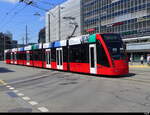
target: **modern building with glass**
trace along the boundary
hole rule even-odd
[[[122,37],[126,43],[130,43],[130,45],[126,45],[131,47],[128,48],[129,55],[134,56],[132,57],[136,60],[135,61],[139,59],[140,56],[136,56],[139,55],[137,54],[144,55],[146,60],[146,56],[150,51],[150,49],[144,50],[142,50],[143,44],[144,46],[143,42],[146,42],[146,47],[150,40],[150,0],[81,0],[81,27],[82,34],[93,33],[104,33],[111,32],[120,33]],[[131,43],[133,42],[137,42],[139,43],[136,43],[136,47],[139,49],[131,50],[133,46],[134,49],[135,44],[133,43],[133,45]],[[142,41],[142,46],[140,45],[141,43]],[[136,55],[133,54],[135,53]]]

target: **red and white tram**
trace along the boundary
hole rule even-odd
[[[33,66],[37,67],[55,69],[67,71],[86,73],[92,74],[103,75],[108,75],[113,76],[120,75],[124,75],[129,73],[128,60],[122,40],[119,34],[109,33],[104,33],[106,34],[101,34],[85,35],[77,37],[70,38],[69,40],[56,41],[56,42],[42,44],[38,44],[31,46],[27,46],[24,48],[26,55],[24,58],[27,66]],[[13,60],[13,64],[20,64],[15,61],[16,60],[17,60],[14,56]],[[15,54],[16,50],[12,49],[11,53]]]

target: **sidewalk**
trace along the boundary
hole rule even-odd
[[[136,68],[136,67],[139,68],[141,67],[142,68],[150,68],[150,64],[149,66],[146,62],[142,64],[139,62],[131,62],[133,63],[129,62],[129,67],[133,68],[131,67]]]

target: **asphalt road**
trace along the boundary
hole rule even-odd
[[[111,77],[86,75],[82,74],[50,70],[30,67],[11,65],[4,64],[3,62],[0,62],[0,112],[150,112],[150,68],[130,68],[130,74],[126,76],[116,77],[118,78]]]

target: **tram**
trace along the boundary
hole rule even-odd
[[[111,33],[105,33],[103,34],[83,35],[84,36],[73,37],[68,40],[57,41],[50,43],[38,44],[26,46],[22,51],[18,50],[17,53],[15,48],[15,50],[11,50],[11,54],[14,54],[13,62],[12,64],[19,64],[29,66],[44,68],[60,70],[67,71],[83,73],[86,73],[100,75],[108,75],[110,76],[125,75],[129,73],[128,60],[122,40],[119,34]],[[15,53],[19,54],[23,54],[21,55],[23,62],[21,63],[17,63],[16,60],[20,60],[15,58],[18,58]],[[5,62],[9,64],[9,60]],[[7,59],[9,56],[8,54]]]

